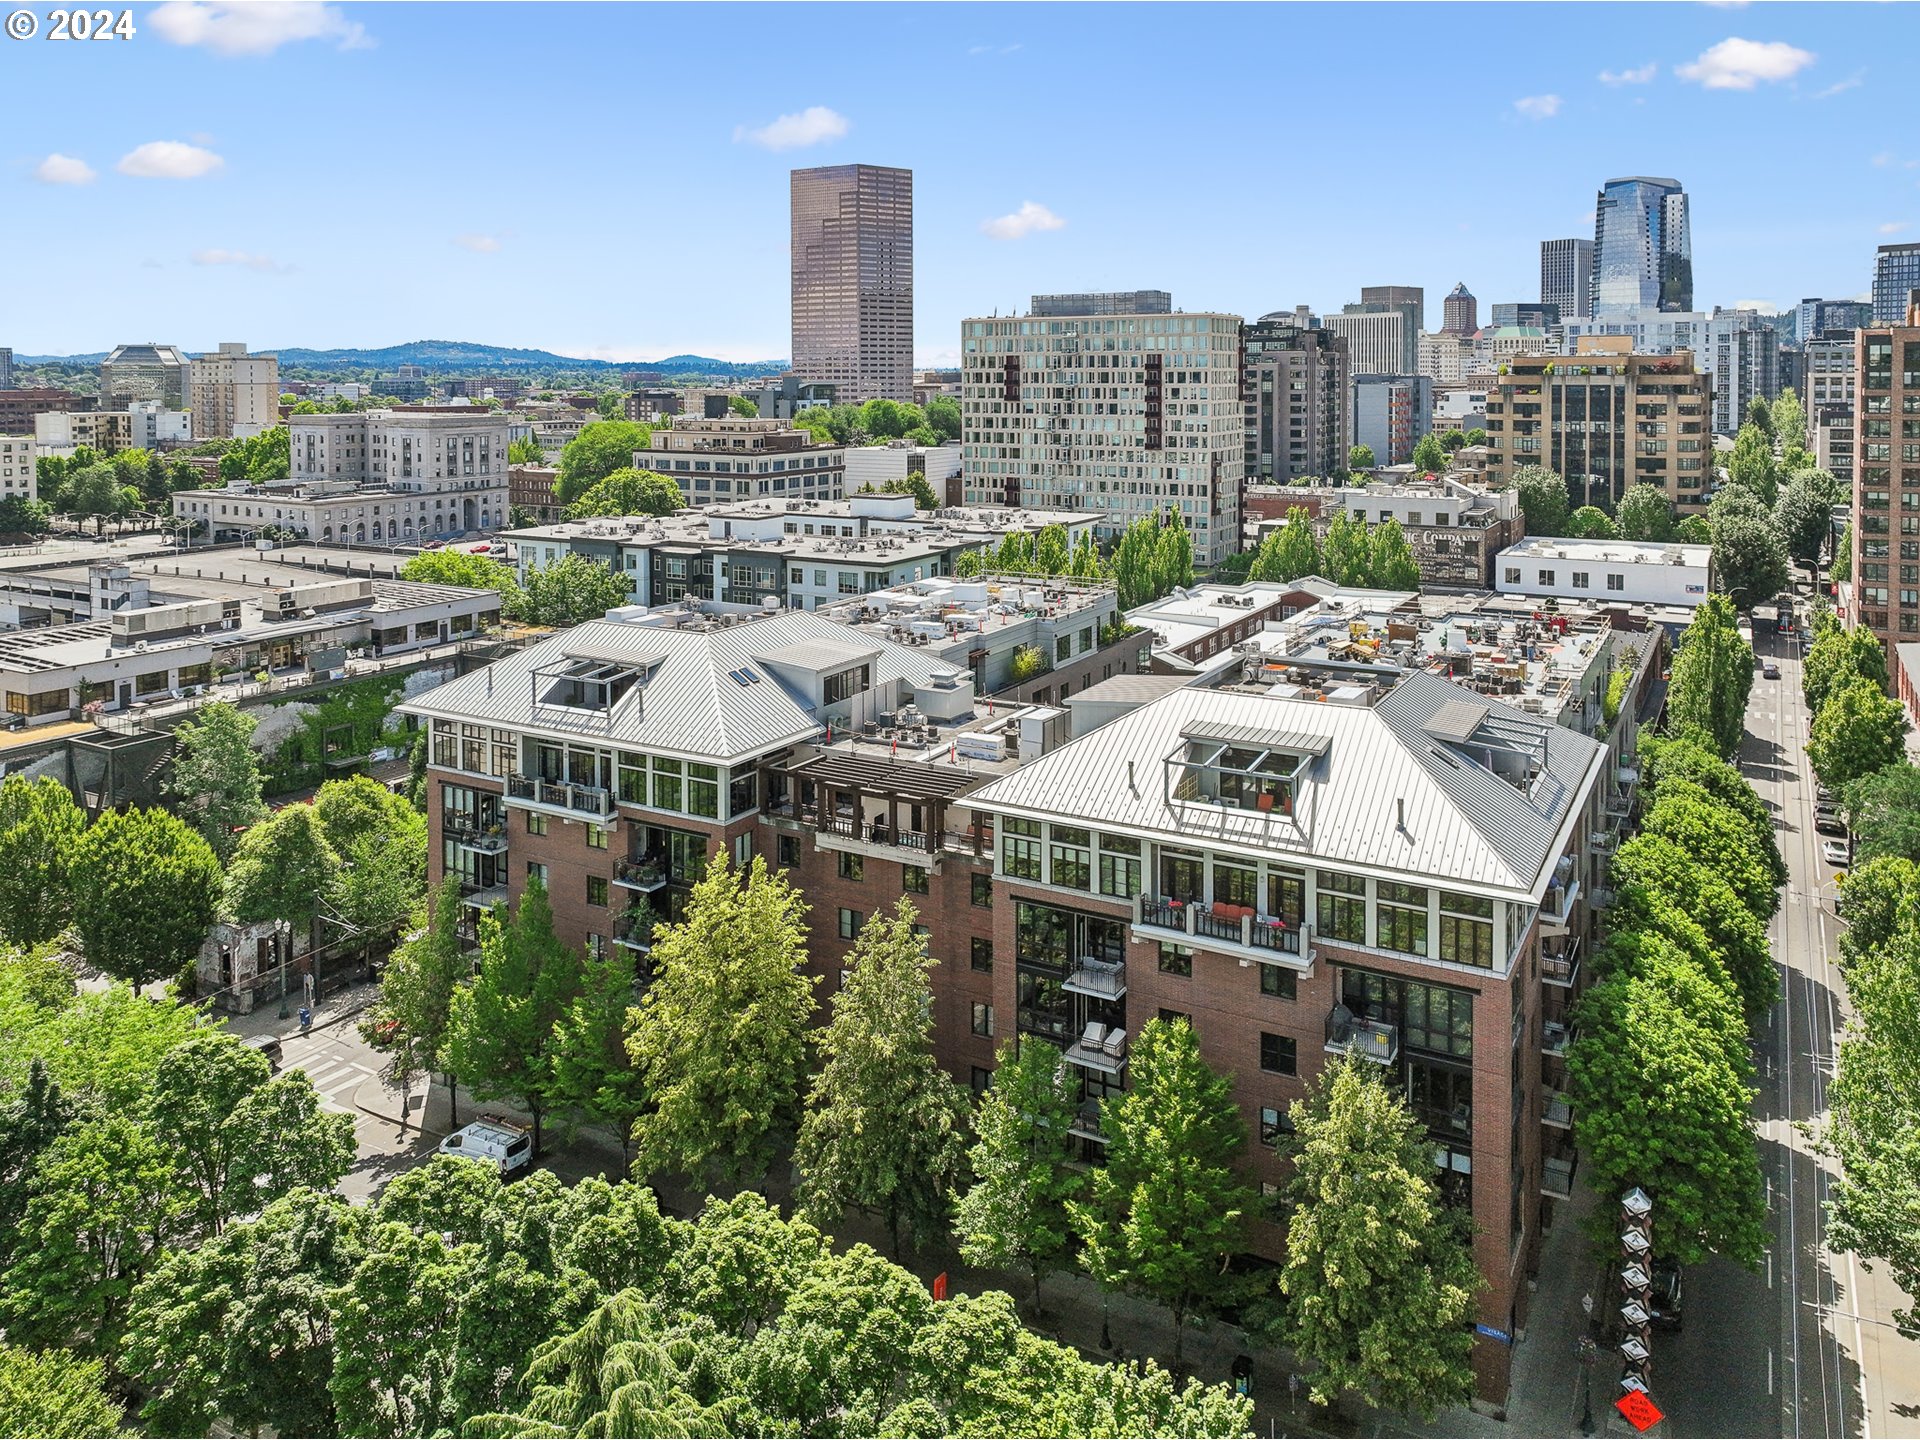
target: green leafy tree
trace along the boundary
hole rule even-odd
[[[1712,961],[1736,989],[1746,1015],[1763,1015],[1778,998],[1778,979],[1769,948],[1765,924],[1722,877],[1670,841],[1656,834],[1641,834],[1621,846],[1609,868],[1610,879],[1620,896],[1615,905],[1623,907],[1635,897],[1635,886],[1649,897],[1649,926],[1682,945],[1681,924],[1689,921],[1696,927]]]
[[[1438,437],[1442,448],[1449,457],[1470,443],[1466,431],[1456,429],[1444,432]]]
[[[544,454],[537,440],[530,434],[511,441],[508,450],[508,460],[510,465],[521,466],[542,466],[545,462]]]
[[[497,912],[483,918],[479,972],[472,984],[456,991],[449,1023],[449,1067],[478,1099],[508,1098],[532,1117],[534,1153],[541,1153],[544,1120],[559,1093],[554,1071],[559,1019],[582,991],[583,954],[559,940],[554,931],[551,907],[543,884],[530,882],[509,919]]]
[[[878,1215],[887,1226],[897,1258],[903,1234],[916,1244],[945,1232],[952,1189],[962,1167],[967,1106],[958,1088],[934,1058],[932,1039],[933,996],[925,975],[934,965],[915,926],[917,911],[902,897],[893,913],[872,916],[847,956],[848,974],[832,1000],[832,1018],[817,1042],[824,1062],[814,1081],[799,1129],[794,1160],[802,1176],[801,1212],[824,1227],[850,1206]]]
[[[176,730],[169,785],[178,812],[207,842],[223,865],[231,861],[241,830],[259,821],[267,812],[261,797],[261,772],[258,757],[250,742],[258,723],[253,716],[224,701],[202,707]]]
[[[1308,1365],[1312,1399],[1324,1405],[1351,1391],[1373,1405],[1431,1416],[1444,1406],[1463,1403],[1472,1396],[1472,1323],[1476,1293],[1484,1287],[1465,1227],[1445,1208],[1434,1182],[1431,1149],[1421,1126],[1367,1060],[1351,1058],[1329,1065],[1291,1113],[1296,1132],[1287,1251],[1279,1282],[1285,1301],[1284,1333],[1289,1347]]]
[[[1757,1264],[1765,1239],[1765,1203],[1751,1119],[1752,1085],[1746,1026],[1735,998],[1659,936],[1616,936],[1603,980],[1588,991],[1575,1012],[1581,1028],[1567,1060],[1577,1137],[1601,1194],[1618,1195],[1637,1184],[1657,1198],[1653,1216],[1655,1252],[1683,1264],[1697,1263],[1712,1251],[1749,1266]],[[1603,1207],[1601,1218],[1611,1229],[1614,1216]]]
[[[64,785],[47,775],[31,781],[18,771],[0,782],[0,936],[13,945],[31,946],[50,939],[64,930],[73,910],[69,868],[85,825],[84,817]]]
[[[911,471],[903,478],[886,481],[880,488],[880,493],[909,494],[915,498],[916,509],[929,511],[939,508],[940,500],[922,471]]]
[[[1713,802],[1744,819],[1752,842],[1776,886],[1786,884],[1789,872],[1779,849],[1772,812],[1737,766],[1719,757],[1692,735],[1647,738],[1641,742],[1653,794],[1656,799],[1663,793],[1661,787],[1671,780],[1687,781],[1707,792]]]
[[[1746,409],[1742,429],[1750,426],[1763,438],[1771,444],[1775,434],[1775,427],[1771,406],[1764,396],[1755,395],[1749,401]]]
[[[1848,826],[1854,837],[1854,864],[1880,857],[1892,856],[1920,862],[1920,768],[1902,760],[1854,780],[1844,792]]]
[[[1008,675],[1009,683],[1015,685],[1024,684],[1048,672],[1050,664],[1045,653],[1037,646],[1028,644],[1018,647],[1010,658]]]
[[[1794,389],[1788,386],[1771,404],[1770,417],[1773,433],[1783,449],[1804,448],[1807,437],[1807,418],[1805,408]]]
[[[650,957],[655,973],[628,1036],[632,1056],[644,1075],[653,1110],[637,1126],[638,1149],[649,1171],[679,1171],[738,1184],[764,1174],[781,1142],[794,1132],[805,1071],[814,979],[805,973],[804,902],[783,874],[770,872],[762,856],[742,875],[718,852],[689,896],[684,921],[659,931]]]
[[[325,838],[341,862],[327,895],[332,914],[358,942],[363,956],[373,944],[393,934],[413,913],[424,892],[427,869],[428,829],[426,817],[407,800],[364,775],[327,781],[319,788],[312,807]]]
[[[115,1440],[122,1435],[123,1406],[107,1392],[103,1362],[58,1350],[36,1352],[21,1346],[0,1343],[0,1436],[38,1437],[42,1440],[87,1440],[91,1436]]]
[[[1809,564],[1817,562],[1832,533],[1832,506],[1841,499],[1838,485],[1826,472],[1816,469],[1802,469],[1791,474],[1780,488],[1775,504],[1774,518],[1790,556],[1796,561]]]
[[[117,1352],[133,1287],[180,1236],[193,1201],[180,1187],[169,1150],[142,1125],[122,1113],[75,1122],[50,1146],[39,1168],[11,1264],[0,1281],[0,1308],[9,1340],[41,1346],[70,1346],[85,1352],[109,1357]]]
[[[633,1133],[649,1103],[644,1078],[627,1045],[627,1027],[635,1002],[635,964],[629,949],[615,945],[605,956],[585,962],[581,991],[559,1019],[555,1037],[554,1071],[556,1103],[589,1120],[609,1126],[621,1138],[623,1170],[631,1164]]]
[[[1060,575],[1066,570],[1069,560],[1069,555],[1065,527],[1057,524],[1042,527],[1035,538],[1035,566],[1045,575]]]
[[[1776,499],[1777,471],[1771,432],[1750,420],[1738,430],[1728,467],[1729,478],[1734,483],[1750,490],[1763,506],[1771,507]]]
[[[15,494],[0,498],[0,533],[12,535],[43,535],[50,527],[52,508],[46,501]]]
[[[1828,693],[1810,728],[1807,752],[1817,777],[1835,792],[1904,758],[1904,738],[1909,728],[1903,707],[1868,679],[1859,676],[1843,681]]]
[[[1195,582],[1191,538],[1183,521],[1177,515],[1170,524],[1161,526],[1155,544],[1153,563],[1153,583],[1156,596],[1164,596],[1177,587],[1190,586]]]
[[[1324,542],[1322,557],[1328,578],[1340,585],[1367,586],[1371,577],[1371,549],[1366,522],[1351,517],[1344,508],[1335,513],[1329,524]]]
[[[1072,1231],[1066,1206],[1084,1187],[1084,1175],[1075,1166],[1070,1126],[1077,1120],[1077,1084],[1058,1051],[1046,1044],[1002,1045],[990,1090],[982,1098],[972,1123],[977,1139],[969,1154],[973,1185],[955,1206],[955,1225],[962,1257],[971,1265],[999,1268],[1024,1267],[1032,1279],[1034,1311],[1039,1313],[1044,1275],[1067,1264]]]
[[[1881,1264],[1909,1297],[1920,1293],[1920,1097],[1920,933],[1909,922],[1883,942],[1853,951],[1844,972],[1854,1017],[1840,1046],[1836,1079],[1828,1092],[1831,1110],[1826,1136],[1841,1164],[1841,1176],[1830,1197],[1834,1245]],[[1894,1311],[1894,1320],[1908,1339],[1920,1338],[1920,1305]],[[1850,875],[1848,893],[1851,914],[1855,888]]]
[[[1675,529],[1675,539],[1683,543],[1697,545],[1711,545],[1711,530],[1706,517],[1697,514],[1687,516],[1681,519]]]
[[[1193,583],[1191,539],[1180,521],[1163,526],[1155,516],[1143,516],[1127,528],[1114,552],[1113,567],[1121,608],[1129,609],[1166,595],[1175,586]]]
[[[961,439],[962,416],[959,404],[952,396],[935,396],[925,405],[925,413],[928,426],[938,434],[943,442]]]
[[[1350,446],[1348,457],[1348,466],[1350,471],[1372,470],[1376,464],[1375,454],[1370,446],[1356,443]]]
[[[1488,439],[1488,433],[1484,428],[1476,427],[1466,432],[1468,446],[1486,446]]]
[[[1429,432],[1417,442],[1412,453],[1411,462],[1417,470],[1432,474],[1444,473],[1447,467],[1447,451],[1438,438]]]
[[[40,1158],[74,1120],[78,1108],[64,1097],[41,1056],[34,1055],[29,1062],[25,1081],[0,1108],[0,1208],[0,1272],[11,1263]]]
[[[335,1359],[329,1382],[341,1433],[361,1437],[394,1437],[437,1434],[452,1421],[451,1391],[455,1330],[449,1322],[483,1258],[472,1249],[451,1248],[435,1229],[416,1233],[397,1223],[380,1223],[369,1237],[366,1252],[345,1283],[328,1293]]]
[[[1374,588],[1392,590],[1418,590],[1421,579],[1418,563],[1397,519],[1390,517],[1372,527],[1369,539],[1369,584]]]
[[[1641,482],[1629,487],[1616,507],[1618,531],[1621,538],[1637,542],[1666,542],[1674,539],[1676,523],[1673,506],[1664,489],[1651,483]]]
[[[680,488],[674,480],[654,472],[627,466],[615,471],[591,485],[563,510],[563,518],[613,517],[638,515],[663,516],[684,508],[686,503]]]
[[[602,563],[572,551],[546,567],[534,567],[528,570],[520,601],[511,609],[514,617],[533,625],[567,628],[603,616],[608,610],[624,604],[630,599],[631,582]]]
[[[1674,729],[1696,729],[1723,758],[1736,754],[1744,730],[1746,705],[1753,681],[1753,651],[1740,635],[1732,603],[1725,596],[1713,595],[1696,610],[1671,665],[1668,711]]]
[[[269,1204],[256,1220],[231,1225],[218,1237],[172,1252],[133,1291],[122,1367],[146,1395],[140,1415],[150,1435],[205,1435],[220,1420],[240,1432],[270,1428],[281,1436],[341,1434],[328,1388],[333,1367],[332,1322],[326,1292],[346,1282],[360,1256],[363,1211],[335,1195],[303,1188]]]
[[[1676,779],[1661,786],[1655,802],[1643,815],[1643,833],[1664,837],[1721,877],[1752,913],[1764,921],[1771,918],[1780,904],[1777,883],[1744,818],[1724,806],[1711,793],[1690,781]]]
[[[1104,568],[1098,547],[1090,531],[1083,530],[1074,542],[1068,574],[1074,578],[1089,581],[1099,580],[1104,575]]]
[[[1567,484],[1556,472],[1537,465],[1526,465],[1514,471],[1512,483],[1521,507],[1527,534],[1552,537],[1567,534],[1571,504]]]
[[[1278,533],[1275,551],[1275,573],[1255,578],[1290,580],[1321,573],[1324,567],[1324,558],[1312,524],[1304,507],[1294,506],[1289,508],[1286,526]]]
[[[1837,583],[1846,581],[1851,578],[1852,523],[1849,519],[1833,551],[1828,567],[1828,578]]]
[[[457,878],[449,874],[416,918],[411,936],[391,954],[383,974],[377,1016],[395,1022],[398,1032],[396,1042],[410,1051],[410,1061],[425,1070],[445,1072],[450,1102],[457,1101],[449,1054],[453,1001],[461,983],[471,977],[472,969],[459,934],[461,900]]]
[[[744,396],[735,395],[728,397],[729,410],[733,415],[750,419],[759,417],[759,407],[751,400]]]
[[[409,558],[399,571],[399,578],[415,582],[494,590],[501,595],[504,611],[516,610],[521,602],[520,588],[512,569],[499,561],[454,547],[423,551]]]
[[[1088,1271],[1107,1289],[1129,1286],[1168,1307],[1175,1326],[1174,1367],[1182,1363],[1187,1316],[1218,1304],[1229,1260],[1241,1244],[1243,1223],[1255,1197],[1235,1168],[1247,1141],[1230,1082],[1207,1067],[1188,1021],[1148,1020],[1133,1045],[1130,1063],[1132,1089],[1102,1102],[1101,1130],[1108,1140],[1107,1164],[1092,1173],[1089,1199],[1068,1203]]]
[[[619,470],[633,466],[635,453],[648,449],[651,431],[647,425],[623,420],[603,419],[587,424],[562,450],[555,490],[556,502],[563,506],[570,505],[596,483]]]
[[[247,831],[235,853],[225,881],[226,904],[236,918],[245,923],[276,919],[287,923],[295,933],[307,935],[310,946],[324,897],[331,891],[342,864],[310,804],[294,804],[276,812]]]
[[[1817,716],[1824,707],[1829,694],[1852,679],[1861,678],[1884,690],[1889,680],[1885,652],[1879,640],[1871,631],[1861,627],[1843,630],[1836,622],[1817,626],[1814,641],[1807,654],[1802,673],[1803,695],[1810,711]]]
[[[73,924],[90,964],[137,987],[177,974],[195,957],[216,917],[222,888],[220,864],[206,841],[176,818],[157,808],[104,812],[74,844],[68,872],[73,896]]]
[[[1568,520],[1568,534],[1573,537],[1592,539],[1612,539],[1618,536],[1617,528],[1612,518],[1599,508],[1591,505],[1584,505],[1573,511]]]
[[[1767,601],[1784,589],[1791,578],[1786,545],[1772,511],[1741,486],[1729,485],[1714,499],[1709,518],[1715,579],[1720,589],[1744,612]]]

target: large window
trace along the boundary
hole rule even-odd
[[[1260,964],[1255,967],[1259,973],[1259,991],[1264,996],[1291,1001],[1295,1000],[1297,992],[1297,975],[1291,970],[1268,964]]]
[[[1493,964],[1493,901],[1489,898],[1442,890],[1440,894],[1440,960],[1483,968],[1491,968]]]
[[[1021,963],[1044,966],[1064,973],[1070,962],[1071,923],[1067,913],[1049,906],[1022,901],[1016,906],[1016,935],[1017,957]]]
[[[1090,835],[1086,829],[1070,827],[1052,826],[1049,833],[1049,878],[1052,885],[1085,891],[1090,888]]]
[[[1002,869],[1011,877],[1036,880],[1041,879],[1041,850],[1039,822],[1008,816],[1000,824],[1002,839]]]
[[[1472,1055],[1472,1005],[1474,997],[1470,993],[1411,983],[1406,986],[1406,1042],[1409,1047],[1467,1058]]]
[[[679,812],[682,808],[682,764],[679,760],[655,756],[652,761],[654,801],[654,808]]]
[[[1258,872],[1251,868],[1216,862],[1213,867],[1213,898],[1215,903],[1246,907],[1255,909],[1259,907],[1260,891]]]
[[[1099,892],[1104,895],[1132,899],[1140,890],[1141,868],[1140,863],[1141,843],[1138,839],[1102,834],[1099,838]]]
[[[1297,1044],[1293,1038],[1262,1031],[1260,1038],[1260,1066],[1263,1071],[1286,1075],[1295,1075],[1297,1067]]]
[[[646,757],[630,752],[621,752],[619,756],[617,791],[619,801],[639,805],[647,805]]]
[[[1316,928],[1322,938],[1353,943],[1366,943],[1366,883],[1363,877],[1322,870],[1316,873]]]
[[[1379,882],[1377,889],[1376,922],[1376,945],[1382,948],[1423,956],[1428,953],[1428,888],[1391,882]]]
[[[854,695],[870,688],[870,670],[868,666],[862,665],[826,677],[824,688],[824,701],[829,705],[850,699]]]
[[[687,789],[688,813],[705,818],[718,818],[718,767],[712,764],[689,762],[687,766],[688,785]]]
[[[1267,914],[1297,926],[1303,921],[1305,914],[1305,877],[1301,871],[1271,871],[1267,878]]]

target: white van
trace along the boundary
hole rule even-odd
[[[438,1149],[441,1154],[490,1162],[506,1177],[528,1168],[532,1160],[532,1138],[528,1130],[495,1117],[487,1117],[466,1126],[445,1138]]]

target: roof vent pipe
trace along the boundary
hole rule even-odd
[[[1404,832],[1406,828],[1405,821],[1405,803],[1403,798],[1396,798],[1397,819],[1398,829]]]

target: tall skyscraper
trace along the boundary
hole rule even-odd
[[[1442,333],[1450,335],[1470,335],[1478,329],[1476,298],[1461,281],[1447,295],[1443,303],[1443,322]]]
[[[1034,316],[1061,317],[1086,317],[1115,315],[1164,314],[1172,312],[1171,292],[1156,290],[1137,290],[1126,292],[1099,292],[1035,295],[1031,297],[1030,314]]]
[[[1608,180],[1596,197],[1592,292],[1593,315],[1599,316],[1635,310],[1691,311],[1693,304],[1688,198],[1677,180],[1633,175]]]
[[[1880,245],[1877,253],[1873,289],[1873,324],[1880,326],[1904,325],[1907,321],[1909,291],[1920,287],[1920,243]]]
[[[793,369],[801,383],[833,383],[840,402],[857,403],[877,397],[911,402],[913,390],[913,178],[911,169],[852,164],[796,170],[791,173],[791,285]]]
[[[1246,483],[1287,484],[1302,477],[1330,477],[1345,472],[1349,432],[1350,377],[1347,343],[1330,330],[1314,325],[1304,306],[1295,311],[1270,313],[1244,330],[1245,369],[1243,391],[1246,413]]]
[[[1894,570],[1890,536],[1894,514],[1909,515],[1920,492],[1920,464],[1907,463],[1905,447],[1875,441],[1873,430],[1861,423],[1856,453],[1852,568],[1857,619],[1889,647],[1920,638],[1920,600],[1908,569]],[[1920,305],[1911,304],[1899,318],[1856,332],[1856,412],[1863,421],[1876,416],[1897,416],[1920,407],[1920,384],[1911,383],[1920,375]],[[1882,261],[1888,248],[1920,252],[1920,246],[1882,247]],[[1894,433],[1894,421],[1883,421],[1882,436]]]
[[[198,440],[254,436],[277,424],[279,394],[277,356],[250,354],[244,342],[222,342],[215,353],[197,356],[191,360],[189,397],[194,437]]]
[[[1593,243],[1585,239],[1567,238],[1541,242],[1540,276],[1540,303],[1555,306],[1563,319],[1585,318],[1591,314],[1592,297]]]
[[[1394,375],[1419,373],[1419,336],[1403,309],[1383,309],[1371,312],[1349,304],[1340,315],[1327,315],[1323,322],[1325,328],[1344,340],[1349,349],[1351,372]]]
[[[13,386],[12,372],[13,364],[13,350],[9,347],[0,347],[0,390],[11,390]]]

